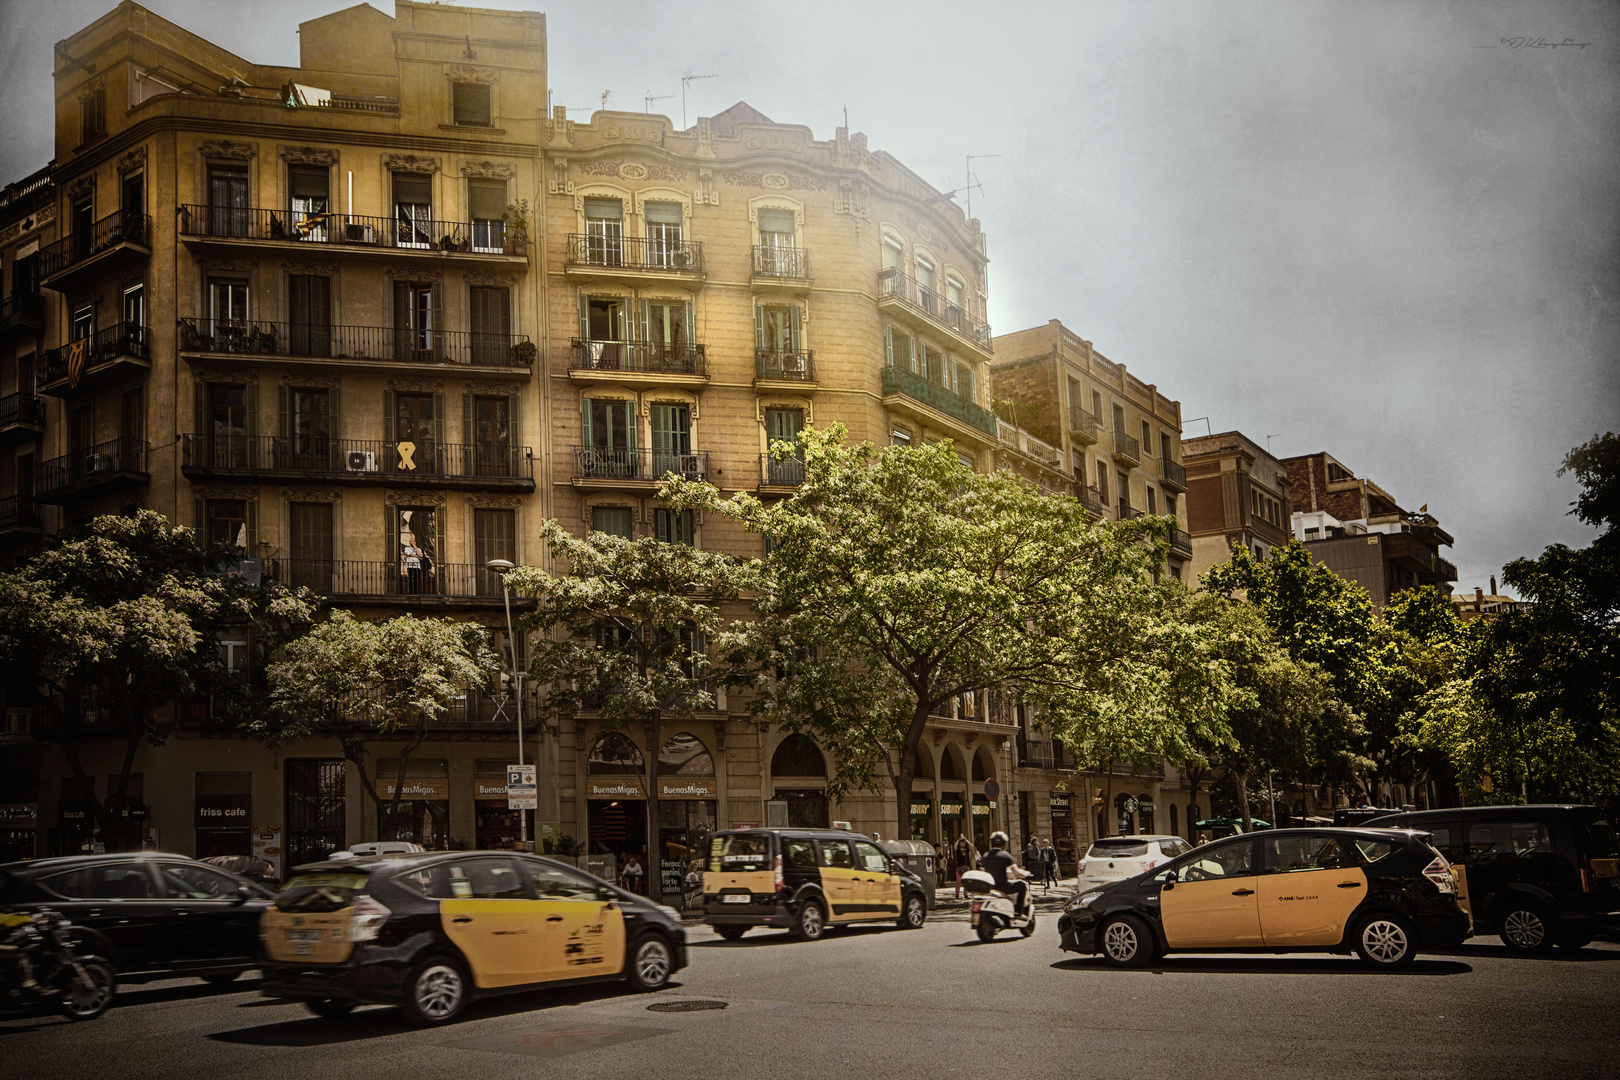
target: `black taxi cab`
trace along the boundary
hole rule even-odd
[[[487,851],[381,855],[298,866],[260,922],[265,996],[301,1000],[319,1015],[340,1015],[363,1003],[396,1004],[415,1023],[430,1025],[453,1021],[473,998],[545,986],[621,979],[640,991],[660,988],[686,961],[685,935],[676,913],[560,862],[525,854]]]
[[[1472,933],[1471,918],[1459,901],[1456,875],[1442,854],[1427,843],[1426,834],[1410,831],[1332,828],[1247,834],[1203,845],[1149,872],[1077,895],[1058,920],[1062,950],[1101,954],[1107,963],[1124,967],[1146,966],[1165,951],[1353,952],[1377,968],[1394,969],[1410,963],[1420,948],[1443,949],[1460,943]]]
[[[712,837],[703,882],[705,921],[726,939],[735,940],[755,926],[785,928],[803,941],[822,938],[827,926],[891,920],[904,930],[922,927],[930,904],[921,879],[868,839],[847,831],[828,829],[752,829],[717,833]]]

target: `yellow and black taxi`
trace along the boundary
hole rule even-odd
[[[921,879],[870,840],[847,831],[827,829],[753,829],[716,833],[711,839],[703,885],[705,921],[727,940],[738,939],[754,926],[785,928],[802,940],[820,939],[828,926],[891,920],[903,929],[919,929],[926,920],[929,902]]]
[[[1101,955],[1110,965],[1143,967],[1166,951],[1354,952],[1376,968],[1393,969],[1410,963],[1419,948],[1446,949],[1472,934],[1470,915],[1459,903],[1456,876],[1444,856],[1427,842],[1427,834],[1411,831],[1329,828],[1251,833],[1203,845],[1151,871],[1077,895],[1058,920],[1062,950]]]
[[[298,867],[260,921],[265,996],[301,1000],[319,1015],[340,1015],[363,1003],[397,1004],[416,1024],[441,1024],[455,1019],[473,998],[533,988],[618,979],[639,990],[656,990],[686,963],[685,935],[675,911],[616,888],[569,865],[536,856],[503,852],[431,852],[328,861]]]

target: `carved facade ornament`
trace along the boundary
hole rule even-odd
[[[325,276],[335,276],[338,272],[338,263],[330,261],[300,259],[283,261],[280,265],[282,270],[291,274]]]
[[[243,500],[252,501],[257,499],[260,493],[258,487],[240,487],[212,485],[193,485],[192,491],[195,498],[208,499],[218,499]]]
[[[390,377],[387,381],[388,388],[397,392],[416,393],[442,393],[444,389],[444,381],[440,379],[433,379],[414,376],[397,375]]]
[[[223,256],[197,255],[193,261],[201,268],[207,270],[218,270],[248,272],[256,270],[258,265],[257,260],[251,258]]]
[[[404,155],[390,154],[384,156],[383,164],[386,171],[430,174],[440,172],[440,159],[435,157],[418,157],[414,155]]]
[[[233,383],[246,382],[257,383],[259,378],[259,369],[245,366],[224,365],[203,369],[195,369],[193,373],[194,380],[200,382],[224,382]]]
[[[574,185],[568,178],[568,163],[567,158],[553,158],[552,169],[552,177],[548,183],[548,193],[555,195],[569,195],[574,193]]]
[[[92,172],[77,178],[66,187],[65,191],[67,198],[71,201],[94,192],[96,185],[96,174]]]
[[[727,183],[736,186],[757,187],[770,190],[820,191],[826,188],[826,181],[819,178],[768,172],[746,172],[742,173],[727,173],[724,178]]]
[[[490,396],[519,394],[523,386],[521,382],[511,381],[483,380],[485,381],[469,381],[465,383],[465,392],[477,395],[486,395]]]
[[[302,388],[339,388],[341,384],[341,377],[329,375],[292,375],[284,374],[279,377],[279,384],[284,387],[296,386]]]
[[[387,491],[384,496],[386,506],[435,507],[442,508],[447,505],[446,496],[441,492],[407,491]]]
[[[513,164],[484,160],[482,161],[464,161],[460,167],[461,176],[473,178],[506,179],[514,179],[516,171]]]
[[[713,170],[708,168],[699,168],[698,173],[698,190],[695,200],[699,205],[719,205],[719,196],[714,183]]]
[[[448,81],[459,83],[473,83],[487,85],[494,85],[500,81],[497,69],[477,67],[466,65],[448,65],[445,71],[445,76]]]
[[[298,487],[281,489],[280,495],[282,502],[319,503],[335,503],[341,501],[341,490],[333,488],[308,488]]]
[[[247,160],[257,157],[257,144],[253,143],[234,142],[229,140],[201,140],[198,144],[198,150],[206,159]]]
[[[386,276],[390,279],[398,280],[439,282],[443,280],[442,270],[421,264],[403,263],[390,263],[386,268]]]
[[[521,497],[508,495],[468,495],[467,500],[468,505],[477,508],[516,509],[522,506],[524,501]]]
[[[508,272],[486,271],[470,271],[463,274],[464,281],[469,285],[482,286],[505,286],[509,287],[516,284],[518,280],[518,275]]]
[[[144,144],[122,155],[117,164],[117,172],[121,175],[131,173],[144,167],[147,159],[147,148]]]
[[[331,167],[336,165],[339,160],[338,151],[330,149],[306,146],[280,146],[278,154],[281,160],[290,164],[296,164]]]

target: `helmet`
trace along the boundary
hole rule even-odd
[[[990,838],[990,845],[992,849],[1004,848],[1009,842],[1009,838],[1007,834],[1000,831],[995,831]]]

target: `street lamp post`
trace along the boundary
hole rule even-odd
[[[523,735],[522,731],[523,675],[517,669],[516,639],[513,630],[510,607],[510,592],[505,574],[514,568],[514,563],[504,559],[491,559],[486,562],[486,568],[501,575],[505,614],[508,631],[509,669],[516,694],[515,710],[517,725],[517,765],[522,766],[524,762]],[[520,849],[526,851],[531,850],[527,829],[527,811],[520,809]]]

